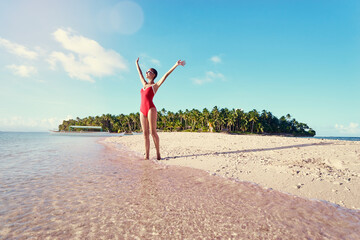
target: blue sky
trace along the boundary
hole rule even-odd
[[[153,67],[162,75],[179,59],[186,59],[186,67],[178,67],[161,87],[154,99],[157,108],[175,111],[196,108],[200,110],[206,107],[210,110],[215,106],[231,108],[267,110],[279,117],[288,113],[299,121],[306,123],[317,131],[317,136],[360,136],[360,96],[360,2],[355,0],[279,1],[272,0],[254,1],[187,0],[179,1],[149,0],[127,1],[14,0],[0,2],[0,131],[43,131],[56,128],[64,119],[108,114],[139,112],[141,84],[135,66],[135,61],[138,56],[143,70]]]

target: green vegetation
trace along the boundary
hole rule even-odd
[[[209,131],[212,127],[215,132],[226,131],[236,133],[278,134],[288,134],[294,136],[313,136],[317,133],[306,124],[298,122],[288,114],[279,118],[275,117],[272,113],[265,110],[259,112],[255,109],[247,113],[239,109],[234,109],[230,110],[226,108],[219,109],[215,106],[210,112],[205,107],[202,112],[196,109],[174,112],[164,110],[158,111],[158,117],[157,128],[164,131]],[[128,115],[121,114],[117,116],[109,114],[93,117],[90,116],[82,119],[78,118],[76,120],[72,119],[63,122],[59,127],[60,132],[63,130],[68,131],[70,125],[91,126],[102,126],[104,131],[117,132],[134,132],[141,131],[141,126],[139,118],[139,113],[132,113]]]

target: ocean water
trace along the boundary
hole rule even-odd
[[[323,137],[319,136],[321,137],[315,137],[313,138],[322,139],[334,140],[349,141],[360,141],[360,137]]]
[[[239,182],[211,175],[204,171],[183,167],[167,166],[151,161],[146,161],[116,145],[104,145],[101,138],[56,136],[45,133],[1,133],[0,134],[0,239],[194,239],[360,239],[360,211],[346,209],[326,202],[305,199],[261,187],[250,182]]]

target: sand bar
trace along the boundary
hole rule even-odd
[[[306,198],[324,200],[352,209],[360,209],[360,142],[315,139],[311,138],[299,138],[272,136],[244,135],[237,135],[214,133],[163,132],[159,133],[162,158],[161,163],[165,164],[191,167],[208,171],[212,174],[256,183],[263,187],[272,189]],[[141,156],[144,151],[143,135],[134,135],[117,138],[107,138],[106,142],[118,143]],[[151,159],[156,156],[154,147],[151,140]]]

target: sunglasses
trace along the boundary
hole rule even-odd
[[[155,74],[155,73],[151,71],[147,71],[146,74],[151,73]]]

